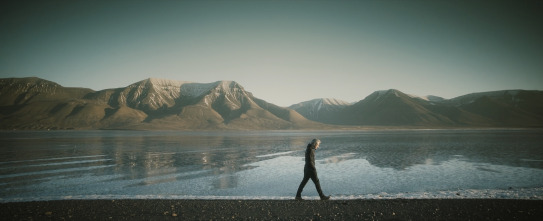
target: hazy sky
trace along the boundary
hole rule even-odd
[[[95,90],[123,87],[150,77],[206,83],[222,80],[235,80],[256,97],[281,106],[285,106],[316,98],[337,98],[351,102],[358,101],[375,91],[393,88],[414,95],[434,95],[450,98],[474,92],[509,89],[528,89],[543,90],[543,1],[511,1],[503,4],[495,1],[218,1],[23,1],[0,2],[0,78],[35,76],[56,82],[64,86],[90,88]]]

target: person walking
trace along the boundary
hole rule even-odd
[[[304,176],[302,181],[299,186],[295,199],[298,200],[303,200],[301,194],[303,190],[309,179],[311,179],[315,185],[316,188],[321,200],[326,200],[330,199],[330,196],[325,196],[322,192],[315,165],[315,150],[318,149],[321,142],[319,139],[313,139],[307,146],[305,153],[305,159]]]

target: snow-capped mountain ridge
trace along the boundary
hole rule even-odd
[[[330,113],[338,111],[350,105],[350,103],[342,100],[331,98],[318,98],[320,99],[315,99],[308,101],[302,102],[298,104],[292,105],[289,108],[294,110],[301,114],[308,119],[313,120],[324,122],[328,121],[328,119],[322,119],[323,115],[326,118]]]
[[[350,103],[339,99],[331,98],[323,98],[321,99],[322,103],[322,104],[329,105],[339,105],[337,106],[349,105]]]
[[[159,92],[162,90],[176,93],[179,92],[180,96],[191,97],[196,97],[200,96],[209,91],[214,89],[220,91],[226,92],[233,91],[240,89],[243,89],[237,82],[233,81],[218,81],[210,83],[198,83],[187,81],[181,81],[164,79],[156,78],[148,78],[148,79],[135,83],[128,87],[152,87],[155,91]]]
[[[197,119],[202,118],[208,118],[208,123],[217,124],[223,123],[228,124],[235,122],[240,118],[246,118],[247,114],[254,110],[267,112],[261,107],[255,103],[253,95],[249,92],[245,91],[243,87],[234,81],[218,81],[210,83],[198,83],[179,81],[175,81],[160,79],[147,79],[143,81],[128,87],[130,91],[127,94],[139,95],[137,99],[138,103],[131,104],[130,107],[141,109],[151,116],[155,116],[157,112],[161,114],[168,113],[174,113],[183,118],[193,118],[198,115]]]
[[[519,101],[518,94],[522,92],[525,90],[502,90],[500,91],[480,92],[476,93],[472,93],[457,97],[447,100],[447,102],[458,106],[460,105],[469,104],[474,102],[482,97],[496,98],[501,97],[510,97],[512,103],[513,102],[517,102]]]
[[[120,89],[110,97],[108,103],[113,104],[124,105],[152,110],[156,110],[162,108],[168,108],[172,107],[181,100],[194,99],[200,97],[204,97],[204,103],[208,103],[220,94],[224,94],[228,96],[236,96],[235,94],[240,92],[244,94],[244,90],[240,85],[233,81],[220,81],[209,83],[196,83],[185,81],[181,81],[153,78],[149,78],[130,85],[125,88]]]
[[[176,130],[219,130],[228,129],[245,130],[252,129],[259,130],[266,129],[271,130],[322,127],[320,123],[310,121],[292,110],[274,105],[254,97],[235,81],[220,81],[209,83],[197,83],[153,78],[149,78],[129,85],[125,87],[95,91],[83,88],[65,88],[53,82],[49,82],[41,79],[26,78],[16,79],[0,79],[0,109],[1,129],[143,129]],[[30,88],[36,88],[36,93],[29,94]],[[20,101],[22,97],[28,94],[31,96]],[[58,88],[54,92],[48,88]],[[24,88],[20,85],[30,85]]]
[[[179,87],[184,84],[188,83],[192,83],[194,82],[184,81],[172,80],[168,79],[154,78],[149,78],[139,82],[143,82],[154,86],[160,87],[158,86],[166,87],[170,87],[168,86],[175,87]]]
[[[426,101],[435,102],[440,102],[445,100],[444,98],[437,96],[431,95],[423,96],[419,96],[410,94],[406,94],[412,98],[416,98],[421,99]]]
[[[379,90],[374,92],[374,93],[378,93],[379,96],[383,96],[383,95],[391,93],[397,96],[398,96],[398,92],[400,92],[399,90],[395,89],[389,89],[387,90]]]
[[[220,81],[209,83],[198,83],[151,78],[131,84],[125,87],[95,91],[85,88],[74,88],[64,87],[56,83],[37,78],[10,78],[0,80],[0,129],[169,129],[173,130],[210,129],[286,129],[331,128],[355,126],[473,127],[543,127],[543,91],[509,90],[474,93],[447,100],[441,100],[431,96],[423,97],[409,95],[394,89],[376,91],[358,102],[352,104],[337,99],[325,98],[316,99],[283,108],[255,97],[235,81]]]
[[[203,95],[203,103],[208,106],[214,103],[214,108],[219,108],[217,107],[222,106],[223,110],[225,107],[229,112],[243,108],[247,108],[255,105],[251,94],[245,91],[243,87],[234,81],[219,81],[204,86],[199,88],[201,89],[207,86],[211,86],[206,92],[205,90],[199,95]],[[190,86],[198,87],[197,83]]]
[[[302,102],[298,104],[291,105],[290,108],[295,109],[296,109],[303,106],[309,107],[315,111],[319,111],[320,110],[324,107],[343,106],[351,105],[349,104],[351,103],[345,101],[333,98],[317,98],[319,99],[315,99],[307,101]]]
[[[307,118],[328,124],[351,125],[414,125],[419,126],[426,125],[455,127],[456,126],[521,126],[528,126],[532,127],[543,124],[543,91],[508,90],[477,93],[470,94],[447,100],[436,96],[421,97],[407,94],[394,89],[376,91],[359,101],[327,116],[325,121],[322,114],[317,118],[312,118],[314,113],[301,110],[300,113]]]
[[[117,103],[120,105],[126,105],[132,107],[144,107],[147,109],[155,110],[162,107],[170,107],[175,104],[175,100],[180,97],[180,86],[185,82],[179,82],[175,81],[150,78],[135,83],[128,86],[117,93],[116,96],[111,96],[109,103],[113,104]]]
[[[401,97],[399,96],[404,93],[401,92],[401,91],[394,89],[390,89],[386,90],[382,90],[376,91],[369,95],[364,99],[366,99],[370,98],[374,100],[379,100],[387,96]]]
[[[392,96],[399,97],[402,95],[406,95],[411,98],[421,99],[421,100],[433,102],[440,102],[445,100],[444,98],[437,96],[432,95],[422,96],[415,95],[411,94],[407,94],[400,91],[396,89],[390,89],[386,90],[379,90],[374,92],[368,96],[366,97],[371,97],[375,100],[377,100],[383,98],[383,97],[388,95]]]

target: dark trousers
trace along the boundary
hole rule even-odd
[[[320,197],[324,196],[323,192],[322,192],[319,180],[317,175],[317,171],[315,170],[308,169],[304,169],[304,177],[302,181],[299,186],[296,196],[297,197],[301,197],[301,192],[302,194],[303,189],[307,183],[309,179],[311,179],[315,185],[316,188],[318,193]]]

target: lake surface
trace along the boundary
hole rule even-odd
[[[0,201],[18,201],[68,199],[166,198],[171,199],[292,199],[303,176],[304,154],[307,143],[314,138],[322,139],[322,143],[316,154],[316,165],[323,191],[334,199],[399,198],[502,198],[543,199],[543,130],[385,130],[381,131],[277,131],[235,132],[120,131],[0,131]],[[318,195],[311,180],[302,193],[304,198],[317,199]]]

